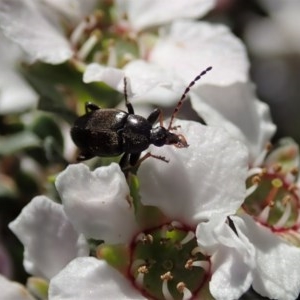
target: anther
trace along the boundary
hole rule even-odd
[[[281,172],[282,168],[282,165],[278,163],[275,163],[272,167],[274,172],[277,173]]]
[[[185,265],[185,269],[191,270],[193,266],[192,263],[193,265],[193,260],[192,259],[188,259]]]
[[[161,244],[159,245],[166,245],[170,240],[170,238],[161,238],[159,243]]]
[[[153,236],[149,234],[140,233],[136,238],[135,241],[138,242],[142,242],[144,244],[152,244],[154,239],[153,240]]]
[[[251,181],[253,185],[256,185],[260,183],[261,181],[261,177],[257,175],[253,177]]]
[[[171,294],[168,287],[168,282],[173,279],[173,275],[172,277],[171,272],[168,272],[160,276],[161,280],[163,281],[162,288],[162,293],[164,297],[164,299],[168,300],[172,300],[174,299]]]
[[[192,295],[191,291],[187,288],[186,289],[186,284],[183,282],[179,282],[176,287],[179,293],[183,294],[183,296],[182,300],[186,300],[191,299],[193,295]]]
[[[173,277],[170,271],[169,271],[165,273],[160,276],[161,280],[166,281],[172,280],[173,278]]]
[[[135,284],[139,287],[143,287],[143,283],[145,274],[146,274],[150,271],[149,270],[145,265],[141,266],[140,266],[137,271],[137,276],[135,280]]]
[[[287,189],[288,192],[295,192],[298,188],[296,184],[290,184]]]
[[[292,198],[290,195],[287,195],[283,197],[282,202],[285,207],[289,201],[290,202]]]
[[[295,176],[298,175],[299,171],[299,168],[295,167],[293,168],[292,168],[290,172],[291,172],[291,174]]]
[[[187,270],[191,270],[194,267],[199,267],[203,268],[206,272],[209,270],[209,266],[210,266],[209,262],[204,260],[198,260],[188,259],[185,265],[185,267]]]
[[[141,266],[140,266],[137,271],[138,273],[147,274],[149,271],[148,267],[145,265]]]
[[[273,145],[269,142],[268,142],[265,147],[268,152],[273,148]]]
[[[251,168],[248,172],[247,177],[249,178],[255,175],[261,176],[267,171],[263,168],[255,167],[257,168]]]
[[[146,266],[146,261],[142,259],[137,259],[133,261],[131,265],[130,270],[131,274],[135,274],[136,270],[138,270],[140,267],[145,266]]]
[[[251,194],[255,192],[255,191],[258,187],[259,183],[261,182],[261,178],[264,173],[263,174],[263,169],[261,169],[261,173],[259,175],[255,175],[251,180],[252,186],[251,185],[248,189],[247,187],[246,194],[246,198],[251,195]]]

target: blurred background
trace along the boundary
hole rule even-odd
[[[36,195],[43,193],[49,195],[53,198],[57,198],[53,183],[55,174],[65,168],[69,161],[75,161],[75,152],[73,157],[68,156],[73,146],[69,136],[69,125],[74,119],[78,110],[74,95],[80,92],[82,104],[87,100],[97,98],[101,88],[102,98],[106,98],[106,91],[110,99],[116,99],[110,106],[118,104],[122,99],[118,93],[107,90],[102,86],[90,84],[87,88],[81,81],[81,75],[73,72],[65,65],[47,67],[48,84],[43,83],[40,77],[44,70],[43,64],[38,64],[30,68],[30,72],[23,66],[23,75],[33,88],[38,91],[47,89],[47,102],[40,98],[39,111],[46,111],[51,110],[52,114],[33,111],[19,113],[18,109],[9,113],[0,112],[0,272],[13,279],[25,283],[27,276],[22,266],[23,254],[22,246],[16,238],[9,230],[7,226],[20,212],[23,207]],[[274,142],[281,137],[290,136],[300,143],[300,29],[300,1],[268,0],[219,0],[217,8],[208,14],[205,19],[214,22],[227,24],[238,37],[245,43],[251,63],[251,76],[257,88],[258,98],[269,104],[274,122],[278,128]],[[254,294],[243,299],[255,299]],[[54,90],[54,85],[59,88]]]

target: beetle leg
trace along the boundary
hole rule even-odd
[[[139,160],[141,153],[134,153],[136,154],[131,154],[129,160],[130,166],[136,166]]]
[[[85,105],[85,110],[87,114],[89,110],[92,111],[100,109],[101,108],[97,105],[91,102],[86,102]]]
[[[124,90],[125,104],[127,108],[129,114],[134,114],[134,109],[132,105],[129,101],[128,99],[127,88],[127,79],[128,78],[124,77]]]
[[[136,154],[131,154],[130,159],[130,165],[132,166],[136,166],[140,165],[143,161],[150,157],[161,160],[167,163],[170,161],[166,159],[166,158],[162,156],[154,155],[150,152],[148,152],[140,158],[140,153]]]
[[[161,126],[163,126],[163,122],[162,111],[159,109],[157,108],[153,110],[150,114],[147,119],[151,124],[152,125],[154,125],[158,119],[159,117],[160,125]]]
[[[127,167],[128,161],[129,153],[127,153],[125,152],[121,158],[120,162],[119,163],[120,167],[122,170],[125,169],[126,165]]]
[[[150,157],[152,157],[159,160],[163,161],[167,163],[169,163],[169,160],[168,160],[163,156],[154,155],[150,152],[147,153],[137,161],[137,164],[140,164],[145,160]]]

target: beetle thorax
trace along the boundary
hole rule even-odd
[[[146,119],[141,116],[137,115],[132,115],[128,115],[126,122],[121,132],[123,141],[123,151],[130,153],[138,153],[143,151],[149,147],[150,143],[150,134],[152,126]]]

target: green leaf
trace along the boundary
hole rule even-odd
[[[62,151],[64,143],[63,137],[60,128],[56,122],[55,121],[53,117],[51,118],[50,116],[42,115],[35,119],[31,125],[27,128],[29,129],[41,139],[44,140],[47,138],[52,137],[54,140],[57,146],[59,146],[60,151]]]
[[[39,138],[33,133],[29,131],[26,130],[12,135],[4,136],[0,136],[0,155],[4,156],[6,155],[10,155],[21,151],[25,149],[36,147],[40,147],[41,146],[41,142]]]
[[[67,121],[72,124],[77,116],[66,104],[65,99],[69,98],[75,102],[75,106],[79,102],[84,103],[88,101],[94,102],[104,108],[116,106],[122,99],[121,94],[113,90],[103,83],[95,83],[85,84],[82,80],[83,74],[76,69],[72,65],[64,64],[54,66],[41,63],[37,63],[29,67],[23,69],[23,74],[28,81],[38,93],[40,97],[38,108],[45,111],[57,113]]]

